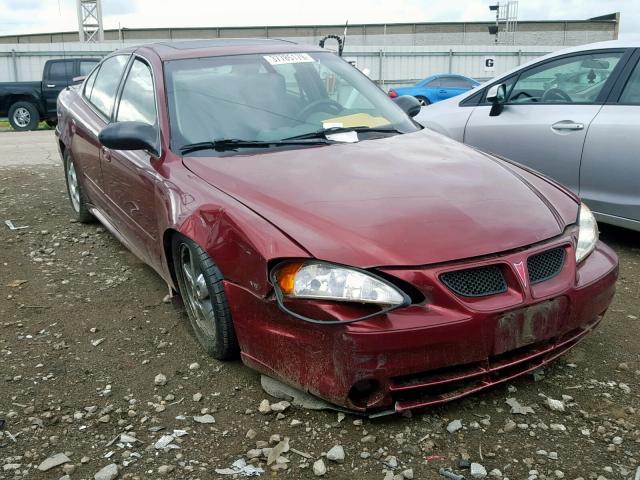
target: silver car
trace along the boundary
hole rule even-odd
[[[502,75],[463,95],[423,108],[416,120],[429,128],[462,142],[511,159],[541,172],[561,182],[581,197],[600,221],[640,231],[640,42],[610,41],[567,49],[545,56]]]

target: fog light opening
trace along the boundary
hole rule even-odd
[[[384,396],[384,394],[378,381],[374,379],[362,379],[355,383],[350,389],[348,397],[350,401],[355,407],[363,409],[369,408],[382,400]]]

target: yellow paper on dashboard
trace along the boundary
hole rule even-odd
[[[330,124],[330,126],[351,127],[363,126],[371,128],[389,124],[390,123],[386,118],[379,116],[375,117],[367,113],[357,113],[339,117],[329,118],[322,121],[326,129],[326,124]]]

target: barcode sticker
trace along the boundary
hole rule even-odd
[[[287,54],[264,55],[263,58],[272,65],[277,65],[299,63],[305,63],[314,62],[314,60],[309,54],[305,53],[289,53]]]

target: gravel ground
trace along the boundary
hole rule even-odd
[[[309,411],[279,403],[261,390],[259,376],[238,362],[220,362],[206,357],[198,347],[179,301],[163,303],[167,285],[99,226],[72,223],[60,166],[0,167],[0,218],[28,228],[11,231],[1,222],[0,303],[0,478],[59,479],[165,478],[188,479],[233,478],[221,472],[239,460],[264,471],[261,477],[312,478],[326,470],[325,479],[438,479],[441,467],[471,478],[491,477],[517,479],[636,479],[640,461],[640,340],[637,332],[640,313],[640,234],[603,226],[602,238],[616,248],[622,263],[616,298],[600,329],[545,371],[475,396],[408,417],[397,416],[374,420],[328,412]],[[264,400],[276,404],[271,412]]]

